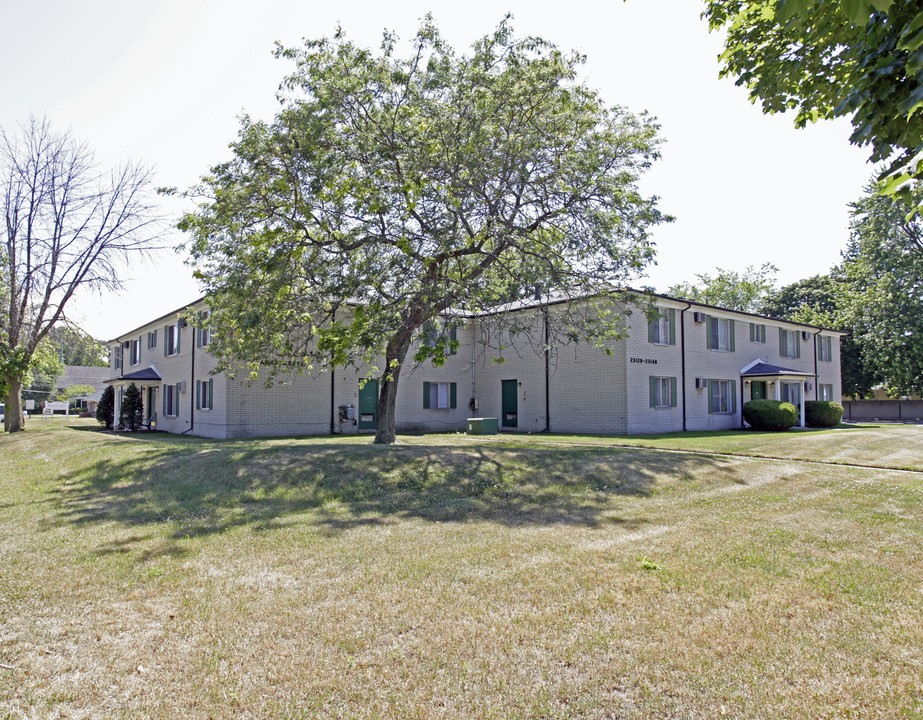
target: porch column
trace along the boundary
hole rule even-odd
[[[801,387],[800,418],[800,427],[805,429],[806,425],[805,418],[806,420],[806,388],[805,390],[806,383],[803,378],[801,381]]]
[[[114,407],[113,416],[113,429],[117,430],[119,426],[120,409],[123,386],[120,384],[113,384],[114,395],[113,402]]]
[[[781,380],[776,379],[773,384],[775,389],[774,388],[775,401],[781,401]]]

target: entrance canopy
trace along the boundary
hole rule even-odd
[[[770,393],[776,401],[782,400],[782,383],[797,383],[799,387],[800,407],[800,427],[806,427],[805,405],[807,381],[817,376],[813,373],[772,365],[758,360],[741,369],[741,377],[745,386],[755,383],[765,382],[769,385]]]
[[[139,385],[159,384],[162,378],[157,369],[152,366],[148,368],[124,374],[112,379],[104,381],[108,384],[119,383],[128,383],[133,382]]]

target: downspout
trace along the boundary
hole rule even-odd
[[[543,307],[544,331],[545,379],[545,427],[543,432],[550,433],[550,346],[549,317],[548,306]]]
[[[823,331],[819,330],[814,333],[814,373],[815,377],[814,382],[815,400],[819,400],[819,387],[817,342],[818,335]]]
[[[330,435],[335,435],[335,365],[331,361],[330,373],[331,371],[330,398]],[[336,310],[334,307],[331,317],[331,322],[335,321]]]
[[[475,324],[477,328],[477,334],[480,335],[481,331],[480,322],[472,318],[471,327],[471,398],[477,405],[473,408],[468,407],[472,412],[475,418],[479,417],[479,401],[477,400],[476,381],[476,350],[477,340],[475,336]]]
[[[681,350],[681,382],[682,404],[682,429],[685,433],[687,429],[686,388],[686,368],[685,345],[685,328],[684,313],[691,307],[691,303],[687,302],[687,306],[680,311],[680,328]]]

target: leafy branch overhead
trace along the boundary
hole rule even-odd
[[[705,14],[712,29],[727,28],[722,75],[737,77],[737,84],[749,88],[751,100],[761,102],[764,112],[771,113],[794,110],[797,127],[822,119],[850,116],[853,128],[851,143],[869,147],[871,162],[886,162],[884,191],[908,200],[913,185],[923,180],[923,10],[917,1],[903,0],[707,0]]]
[[[520,298],[525,288],[543,287],[567,297],[623,281],[652,260],[649,227],[664,220],[653,198],[642,197],[636,179],[658,156],[657,126],[652,119],[610,106],[577,79],[584,59],[538,38],[516,38],[508,21],[474,44],[470,55],[458,56],[428,19],[423,22],[406,57],[397,54],[397,37],[387,33],[378,52],[354,45],[339,30],[333,38],[308,41],[300,48],[277,48],[277,56],[293,62],[296,69],[280,86],[281,110],[271,124],[243,118],[231,161],[215,167],[197,191],[203,198],[198,210],[183,219],[197,273],[212,299],[213,350],[225,370],[245,368],[261,378],[317,365],[383,361],[382,403],[391,397],[409,348],[425,326],[443,315],[477,311]],[[601,328],[580,330],[591,336]]]

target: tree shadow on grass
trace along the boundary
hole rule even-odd
[[[597,447],[554,447],[534,448],[446,443],[387,447],[289,439],[266,441],[205,441],[200,439],[146,436],[143,454],[114,452],[65,479],[55,524],[87,525],[117,523],[137,530],[145,525],[169,523],[166,536],[172,541],[221,533],[244,525],[258,531],[292,524],[311,525],[324,532],[337,532],[364,525],[383,525],[412,517],[432,522],[491,522],[509,526],[564,524],[593,527],[609,524],[630,527],[641,523],[620,518],[614,496],[646,497],[660,481],[716,472],[729,463],[722,458]],[[177,549],[166,547],[163,552],[170,555]]]

